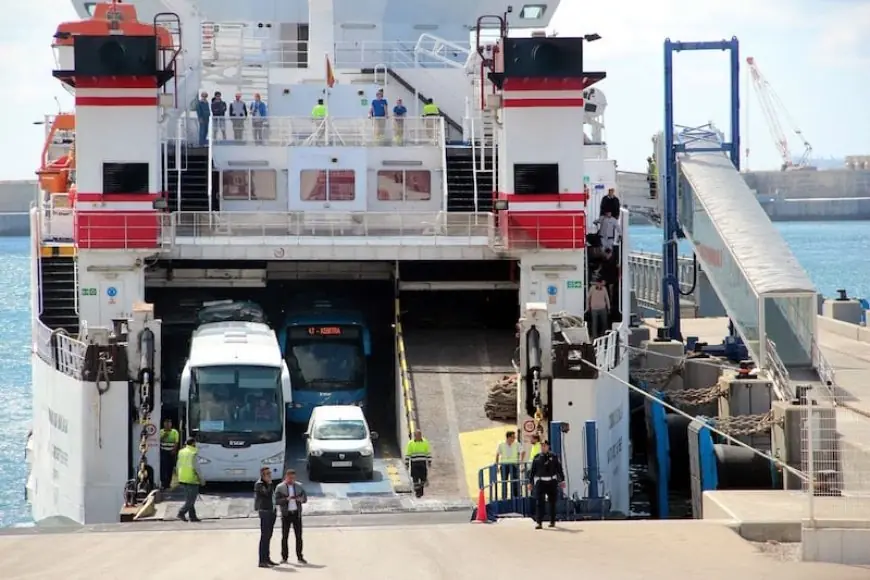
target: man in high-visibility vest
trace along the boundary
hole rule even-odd
[[[163,428],[159,431],[160,451],[160,468],[161,488],[165,490],[170,488],[172,476],[175,467],[177,454],[179,449],[180,439],[179,432],[173,428],[171,418],[165,418],[163,422]]]
[[[414,438],[408,441],[405,454],[406,459],[415,491],[416,497],[422,497],[424,493],[424,488],[428,481],[428,469],[431,465],[432,459],[430,444],[422,435],[421,430],[417,429],[414,434]]]
[[[505,436],[505,440],[498,445],[496,453],[495,462],[498,466],[502,482],[502,499],[508,499],[508,482],[510,485],[511,493],[511,497],[519,497],[521,488],[520,479],[519,466],[523,459],[521,445],[517,440],[515,431],[508,431]]]
[[[650,199],[657,199],[658,173],[656,163],[652,157],[647,157],[647,178],[649,186],[649,193]]]
[[[536,433],[531,435],[530,439],[531,445],[528,454],[524,458],[525,463],[530,464],[534,459],[537,455],[541,453],[541,440],[539,434]]]
[[[176,465],[178,480],[184,492],[184,503],[178,513],[178,519],[185,521],[197,522],[201,520],[196,515],[195,503],[198,496],[200,486],[205,485],[205,481],[201,474],[197,460],[197,453],[196,440],[192,436],[186,440],[186,446],[179,451]]]
[[[324,99],[318,99],[311,112],[311,117],[313,124],[313,132],[315,140],[320,141],[325,140],[326,130],[326,119],[328,112]]]
[[[438,120],[441,115],[439,107],[435,104],[431,98],[427,98],[423,107],[422,113],[427,130],[429,140],[434,140],[437,132]]]

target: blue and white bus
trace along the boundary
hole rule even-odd
[[[367,361],[371,355],[371,336],[362,314],[353,310],[334,309],[329,302],[317,302],[313,308],[288,313],[279,334],[279,342],[291,375],[292,398],[287,415],[288,421],[297,424],[307,424],[314,408],[323,405],[356,405],[364,408],[367,396]]]

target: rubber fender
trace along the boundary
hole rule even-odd
[[[690,486],[689,449],[688,438],[688,429],[691,419],[682,415],[670,414],[666,417],[668,429],[670,450],[670,485],[671,489],[688,490]]]
[[[716,444],[713,447],[718,473],[718,489],[722,490],[757,489],[771,489],[773,485],[773,476],[770,461],[745,448],[732,445]]]

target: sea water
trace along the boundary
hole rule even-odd
[[[0,526],[24,523],[30,519],[25,500],[26,465],[24,461],[24,449],[31,419],[30,372],[30,300],[29,291],[30,250],[28,238],[0,238],[0,271],[5,272],[0,289],[0,360],[4,366],[0,376]],[[819,290],[827,296],[835,296],[837,289],[846,288],[851,296],[870,297],[870,271],[866,266],[870,257],[870,222],[790,222],[775,224]],[[652,226],[632,226],[630,234],[632,249],[659,253],[662,246],[662,231]],[[682,253],[690,255],[689,246],[684,246]]]

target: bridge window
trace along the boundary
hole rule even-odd
[[[277,200],[277,172],[273,170],[244,170],[231,170],[223,171],[221,175],[222,197],[227,200]]]
[[[84,5],[85,9],[87,12],[89,16],[93,16],[95,12],[95,8],[97,4],[96,2],[86,2]]]
[[[302,201],[351,201],[355,199],[355,171],[351,170],[301,170],[300,175],[300,197]]]
[[[519,12],[519,18],[526,20],[537,20],[543,18],[546,11],[547,6],[543,4],[532,4],[528,5],[524,5]]]
[[[432,191],[431,192],[432,179],[430,170],[383,170],[378,172],[378,192],[377,199],[381,201],[427,201],[431,199]]]

